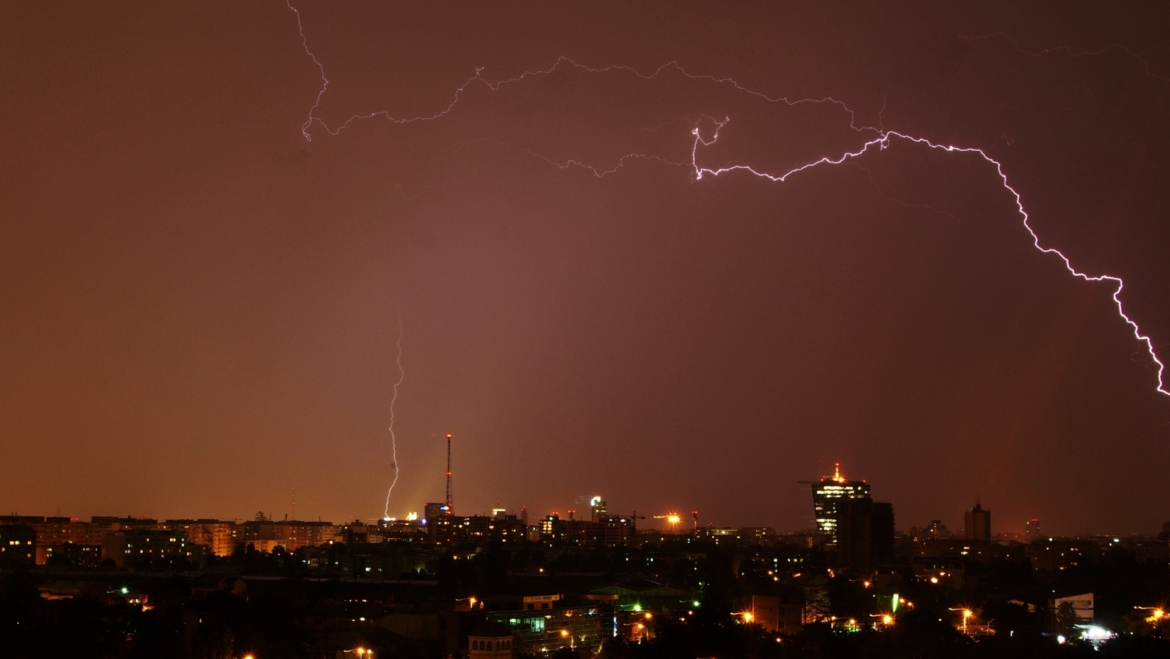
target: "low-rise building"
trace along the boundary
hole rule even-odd
[[[768,632],[785,635],[795,635],[801,631],[804,613],[802,604],[784,603],[779,596],[769,595],[751,595],[750,604],[751,621],[761,626]]]
[[[513,644],[515,639],[509,627],[503,624],[490,622],[484,622],[473,629],[468,638],[468,659],[513,659]]]
[[[555,607],[551,609],[540,609],[488,612],[485,616],[487,621],[503,625],[516,640],[516,650],[540,656],[544,656],[561,648],[596,649],[605,640],[617,635],[615,611],[611,605],[598,603],[593,605]],[[558,603],[567,602],[562,599]]]

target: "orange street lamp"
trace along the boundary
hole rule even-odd
[[[948,610],[957,611],[961,611],[962,615],[962,630],[965,635],[968,629],[968,622],[970,618],[974,616],[973,611],[967,608],[957,609],[959,608],[952,608]]]
[[[1155,624],[1159,623],[1166,618],[1167,614],[1163,608],[1159,607],[1147,607],[1135,606],[1134,610],[1148,610],[1152,612],[1145,620],[1146,622]]]

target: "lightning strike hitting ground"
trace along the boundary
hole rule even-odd
[[[396,346],[396,362],[399,373],[399,377],[393,386],[393,392],[390,404],[390,420],[388,429],[391,437],[392,457],[392,466],[394,470],[394,477],[386,496],[383,519],[390,520],[389,508],[392,492],[398,480],[400,471],[397,459],[396,446],[396,438],[394,429],[395,413],[394,407],[398,393],[398,389],[405,377],[405,373],[401,363],[402,349],[403,325],[400,312],[398,316],[399,330]]]
[[[1150,359],[1157,367],[1157,392],[1170,396],[1164,381],[1165,367],[1156,354],[1153,342],[1125,312],[1120,297],[1124,284],[1121,278],[1110,275],[1089,275],[1074,268],[1068,257],[1055,248],[1043,246],[1039,237],[1032,227],[1020,193],[1010,185],[1002,164],[982,149],[937,143],[929,139],[872,126],[858,126],[855,112],[843,102],[831,97],[793,100],[778,96],[772,97],[744,86],[731,78],[691,74],[675,61],[668,62],[646,74],[624,64],[593,68],[562,56],[546,69],[526,71],[515,77],[492,82],[484,77],[482,67],[455,89],[451,102],[433,115],[398,119],[386,111],[355,115],[333,128],[315,114],[329,85],[323,66],[309,47],[298,10],[287,0],[289,8],[296,14],[298,30],[305,52],[320,72],[322,85],[301,129],[306,140],[312,141],[310,129],[316,124],[335,137],[354,121],[381,118],[398,125],[439,120],[451,112],[471,85],[478,83],[493,91],[535,77],[546,76],[562,68],[571,67],[590,74],[617,72],[629,74],[643,80],[650,80],[669,70],[691,80],[729,87],[738,92],[771,103],[782,103],[790,107],[805,104],[823,104],[836,106],[849,115],[851,130],[871,137],[858,149],[820,158],[780,173],[760,171],[745,163],[709,169],[699,164],[699,148],[713,146],[718,140],[720,131],[731,119],[716,120],[702,116],[692,130],[693,139],[690,163],[671,162],[653,154],[631,153],[621,157],[615,166],[603,168],[571,159],[560,163],[524,148],[500,143],[520,150],[561,169],[580,167],[600,177],[616,172],[630,159],[657,161],[668,165],[689,167],[697,180],[733,172],[741,172],[776,182],[785,182],[791,176],[822,165],[838,165],[855,160],[873,151],[884,151],[895,139],[942,152],[977,156],[994,168],[1004,188],[1012,195],[1018,212],[1038,251],[1057,256],[1071,275],[1087,282],[1109,282],[1115,286],[1112,296],[1119,315],[1132,330],[1134,338],[1145,346]],[[963,37],[971,41],[1001,37],[1007,39],[1022,53],[1038,57],[1059,51],[1073,58],[1101,54],[1114,50],[1121,51],[1144,64],[1147,75],[1162,80],[1169,80],[1152,72],[1146,61],[1124,46],[1114,45],[1092,52],[1075,52],[1066,47],[1048,49],[1037,53],[1023,50],[1006,34],[999,33],[980,37]],[[704,120],[712,120],[715,127],[709,138],[704,138],[698,125]]]

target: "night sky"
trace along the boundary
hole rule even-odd
[[[1074,279],[1057,257],[1038,252],[994,166],[975,154],[946,153],[898,139],[838,166],[819,165],[778,183],[741,171],[697,179],[691,163],[694,130],[715,143],[695,155],[703,168],[743,165],[774,174],[860,148],[878,128],[980,150],[1000,161],[1043,243],[1065,252],[1080,271],[1124,278],[1123,303],[1166,361],[1170,354],[1170,129],[1170,6],[1160,3],[947,4],[507,3],[298,3],[305,37],[330,83],[304,130],[323,80],[283,2],[14,4],[0,23],[0,450],[0,513],[233,517],[289,513],[294,486],[298,519],[378,518],[393,472],[389,427],[400,316],[403,377],[394,409],[401,475],[389,511],[400,516],[443,498],[444,433],[455,433],[455,512],[588,510],[587,497],[600,493],[616,514],[699,510],[703,524],[811,528],[809,480],[841,467],[895,507],[899,530],[938,519],[961,531],[963,510],[980,498],[999,530],[1020,532],[1032,516],[1050,533],[1155,533],[1170,516],[1163,489],[1170,457],[1170,397],[1158,393],[1158,369],[1110,300],[1114,285]]]

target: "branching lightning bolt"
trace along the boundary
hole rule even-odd
[[[1005,189],[1012,195],[1023,225],[1032,238],[1033,246],[1042,253],[1056,255],[1070,274],[1087,282],[1108,282],[1115,285],[1112,297],[1120,317],[1131,327],[1135,339],[1144,344],[1151,359],[1157,366],[1158,392],[1170,396],[1163,379],[1165,367],[1158,357],[1151,338],[1142,332],[1138,324],[1125,313],[1120,296],[1125,284],[1121,278],[1109,275],[1090,275],[1077,270],[1072,264],[1069,258],[1057,249],[1043,246],[1038,235],[1030,225],[1030,217],[1024,207],[1020,193],[1010,185],[1002,164],[978,148],[938,144],[926,139],[892,131],[884,131],[855,151],[847,152],[836,158],[828,157],[794,168],[781,174],[762,172],[745,165],[737,165],[715,169],[705,168],[692,161],[696,177],[701,179],[708,174],[716,176],[733,171],[742,171],[776,182],[782,182],[792,175],[822,164],[840,164],[848,160],[860,157],[875,147],[882,150],[888,148],[892,140],[898,139],[949,153],[974,154],[993,166]],[[709,146],[717,140],[717,133],[709,140],[704,140],[695,128],[695,154],[700,145]]]
[[[401,363],[403,330],[403,324],[400,311],[398,317],[399,331],[396,346],[396,363],[400,376],[393,386],[393,392],[390,404],[390,420],[388,429],[390,434],[392,453],[392,465],[394,469],[394,477],[386,496],[383,519],[390,519],[389,511],[390,499],[394,488],[398,481],[400,472],[396,450],[396,439],[394,427],[395,417],[395,404],[398,394],[398,390],[404,379],[405,373]]]
[[[617,172],[629,159],[655,161],[672,166],[689,167],[696,180],[740,172],[779,183],[787,181],[791,176],[824,165],[837,165],[856,160],[873,151],[884,151],[896,140],[947,153],[965,154],[979,157],[994,168],[1003,186],[1013,197],[1017,211],[1037,251],[1057,256],[1070,274],[1087,282],[1107,282],[1115,286],[1112,295],[1118,314],[1131,329],[1135,339],[1144,345],[1151,361],[1157,366],[1157,392],[1170,396],[1164,380],[1165,365],[1157,356],[1153,341],[1125,311],[1120,296],[1124,288],[1123,279],[1112,275],[1091,275],[1077,270],[1068,257],[1056,248],[1044,246],[1032,227],[1020,193],[1010,185],[1004,166],[984,149],[936,143],[929,139],[886,129],[880,121],[878,127],[857,125],[856,113],[843,102],[831,97],[791,100],[782,96],[771,96],[744,86],[732,78],[692,74],[675,61],[667,62],[647,74],[625,65],[590,67],[562,55],[549,68],[526,71],[512,78],[491,81],[484,77],[482,67],[456,88],[450,103],[434,114],[407,118],[394,117],[387,110],[354,115],[332,128],[315,114],[329,85],[324,68],[309,47],[298,10],[287,0],[288,7],[296,14],[298,29],[305,52],[319,70],[322,85],[301,129],[305,139],[311,141],[311,127],[319,125],[332,136],[336,136],[353,122],[364,119],[381,118],[399,125],[439,120],[454,110],[469,87],[477,82],[492,91],[535,77],[549,75],[567,66],[590,74],[623,73],[649,81],[670,70],[688,79],[729,87],[740,93],[771,103],[782,103],[790,107],[805,104],[824,104],[836,106],[850,117],[849,128],[869,137],[858,149],[822,157],[781,172],[762,171],[744,163],[712,168],[699,164],[699,153],[702,148],[712,146],[718,141],[720,131],[731,121],[728,117],[720,120],[704,117],[693,123],[690,162],[673,162],[653,154],[631,153],[619,158],[617,164],[609,167],[591,165],[572,159],[558,162],[525,148],[494,140],[488,140],[523,152],[560,169],[575,167],[586,169],[599,178]],[[1023,50],[1009,35],[999,33],[978,37],[962,37],[971,41],[1001,37],[1011,42],[1020,53],[1038,57],[1060,51],[1074,58],[1096,55],[1115,50],[1121,51],[1143,64],[1148,76],[1170,82],[1168,78],[1153,73],[1148,62],[1126,47],[1115,44],[1093,52],[1075,52],[1065,46],[1036,52]],[[698,124],[703,120],[711,120],[715,127],[709,138],[704,138]]]

